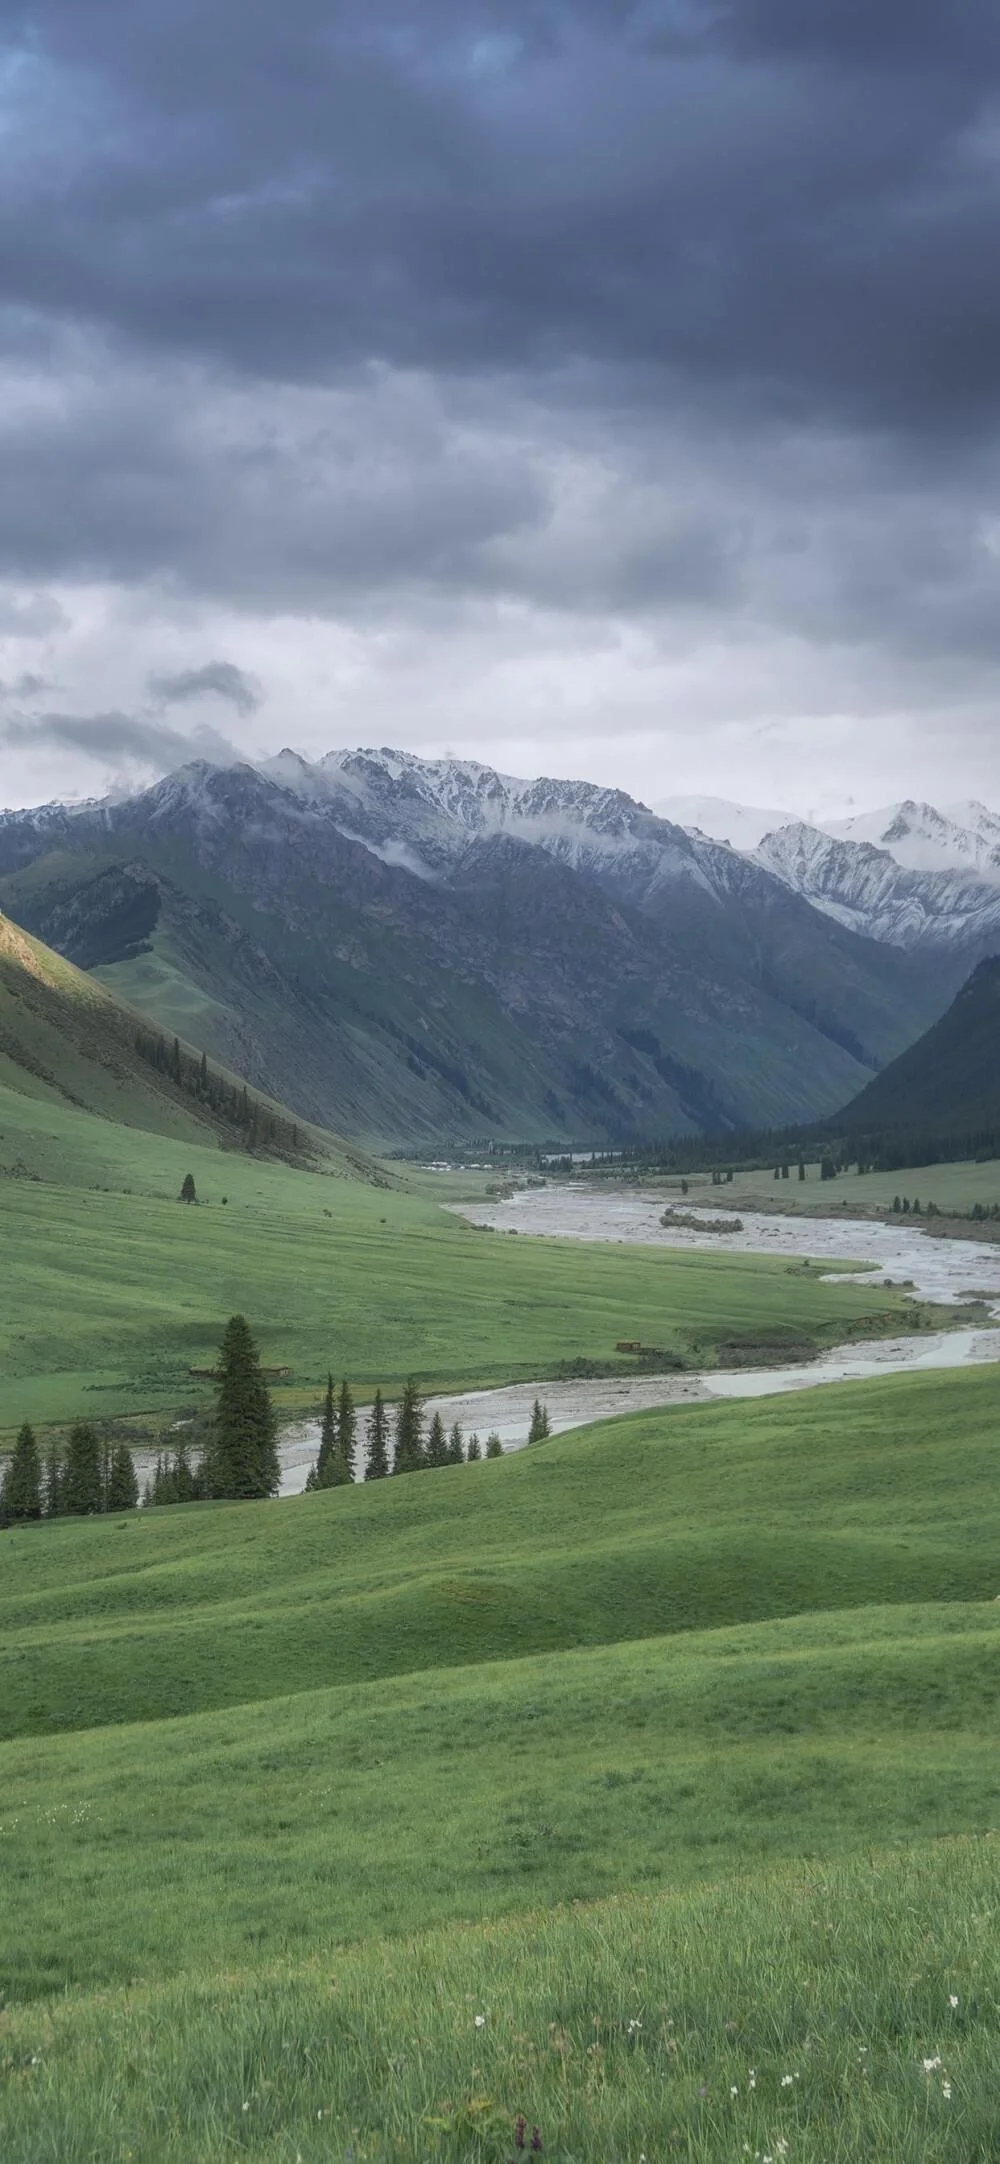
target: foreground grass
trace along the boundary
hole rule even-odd
[[[578,1432],[500,1461],[267,1504],[201,1506],[23,1529],[0,1536],[1,1735],[40,1734],[196,1712],[313,1687],[365,1682],[404,1673],[869,1604],[991,1600],[1000,1590],[1000,1493],[995,1369],[903,1376],[783,1398],[650,1412]]]
[[[360,1386],[396,1388],[411,1371],[433,1387],[468,1386],[553,1375],[562,1363],[613,1358],[616,1341],[626,1336],[698,1364],[711,1363],[728,1342],[760,1359],[896,1329],[913,1311],[900,1295],[881,1289],[818,1282],[779,1259],[692,1255],[522,1239],[476,1230],[420,1195],[175,1142],[0,1091],[0,1165],[21,1165],[23,1177],[0,1179],[0,1232],[7,1268],[0,1332],[4,1426],[170,1408],[199,1398],[188,1368],[212,1364],[227,1315],[243,1310],[259,1325],[265,1361],[294,1371],[282,1407],[315,1403],[330,1365]],[[200,1207],[187,1209],[176,1200],[186,1171],[194,1175]]]
[[[447,1918],[494,1917],[544,1903],[675,1884],[789,1856],[836,1856],[854,1847],[1000,1826],[995,1726],[1000,1620],[996,1607],[967,1604],[819,1617],[422,1674],[352,1689],[305,1693],[225,1713],[0,1747],[0,1854],[8,1951],[0,1964],[0,1986],[19,1999],[77,1984],[105,1984],[306,1953],[373,1933],[419,1930]]]
[[[500,2164],[515,2156],[519,2116],[554,2164],[656,2164],[673,2157],[700,2164],[765,2157],[794,2164],[991,2164],[996,2155],[996,2071],[1000,2058],[1000,1878],[996,1842],[953,1841],[830,1867],[811,1864],[678,1896],[626,1899],[322,1954],[306,1965],[237,1969],[160,1988],[67,1999],[0,2017],[0,2150],[9,2164],[222,2164],[241,2157],[269,2164],[439,2159],[445,2164]]]

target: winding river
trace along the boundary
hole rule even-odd
[[[906,1370],[951,1368],[1000,1361],[1000,1244],[933,1238],[909,1221],[800,1217],[741,1210],[742,1232],[723,1234],[709,1229],[718,1212],[680,1204],[706,1227],[663,1226],[664,1196],[574,1183],[524,1191],[501,1203],[450,1205],[470,1221],[501,1232],[532,1236],[855,1263],[858,1270],[835,1273],[874,1285],[907,1283],[916,1297],[942,1305],[960,1305],[975,1297],[988,1305],[997,1325],[911,1335],[830,1350],[815,1360],[790,1367],[519,1385],[428,1400],[428,1412],[440,1411],[447,1426],[458,1419],[466,1433],[498,1433],[506,1451],[524,1447],[535,1395],[544,1397],[554,1434],[631,1411],[724,1398],[751,1398]],[[318,1447],[318,1422],[301,1422],[285,1428],[279,1440],[283,1495],[300,1492]]]

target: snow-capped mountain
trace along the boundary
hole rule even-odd
[[[653,808],[660,817],[693,832],[701,834],[742,852],[756,849],[766,834],[795,821],[791,812],[742,805],[723,798],[701,795],[697,796],[678,796],[659,801]]]
[[[860,820],[854,822],[854,839],[797,822],[764,836],[753,859],[818,908],[860,935],[908,949],[930,948],[967,950],[972,958],[1000,948],[1000,862],[993,877],[970,862],[962,843],[969,830],[921,806],[919,819],[902,816],[918,810],[911,805],[886,822],[891,838],[875,843],[859,837]],[[914,856],[932,860],[914,864],[907,860]],[[866,823],[878,824],[878,814]]]
[[[262,771],[312,807],[323,809],[343,834],[362,841],[385,861],[400,863],[428,878],[443,875],[472,842],[503,834],[538,847],[577,870],[613,861],[662,878],[689,878],[711,886],[704,850],[680,829],[622,792],[583,782],[543,778],[530,780],[504,775],[476,761],[449,759],[432,761],[384,748],[334,751],[313,765],[287,749],[265,764]]]
[[[915,872],[955,872],[985,883],[1000,886],[1000,818],[979,802],[966,800],[940,810],[928,804],[907,800],[874,812],[857,814],[841,821],[823,822],[824,831],[841,840],[869,844],[887,851],[900,866]]]
[[[942,1011],[959,978],[949,958],[902,955],[852,933],[796,890],[786,871],[663,818],[623,792],[573,780],[521,780],[468,760],[427,761],[386,748],[336,751],[313,763],[288,750],[260,766],[193,763],[134,796],[71,812],[58,807],[0,818],[0,906],[71,956],[110,971],[120,993],[158,1012],[159,975],[135,964],[151,945],[186,980],[211,1052],[308,1115],[360,1134],[480,1133],[492,1123],[517,1134],[668,1132],[686,1124],[779,1123],[837,1105]]]

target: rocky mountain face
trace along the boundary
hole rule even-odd
[[[470,761],[426,761],[387,750],[337,752],[313,765],[286,751],[262,768],[189,766],[133,798],[0,817],[0,904],[139,1007],[311,1117],[352,1133],[394,1142],[500,1133],[529,1137],[607,1139],[807,1118],[840,1105],[944,1009],[958,982],[950,958],[887,948],[795,889],[785,869],[668,822],[624,794],[584,783],[516,780]]]
[[[987,832],[976,837],[935,815],[911,822],[906,814],[915,807],[903,807],[887,822],[880,843],[840,836],[802,824],[790,824],[766,836],[754,853],[754,860],[815,906],[860,935],[914,952],[939,950],[963,955],[969,964],[1000,948],[1000,846],[995,865]]]

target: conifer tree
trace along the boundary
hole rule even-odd
[[[388,1441],[388,1427],[381,1390],[377,1389],[374,1398],[366,1430],[367,1459],[364,1477],[366,1481],[383,1478],[389,1474]]]
[[[179,1199],[187,1204],[193,1204],[197,1200],[194,1176],[190,1171],[184,1176]]]
[[[436,1412],[431,1420],[426,1449],[426,1462],[428,1467],[437,1468],[445,1466],[448,1462],[448,1446],[443,1423],[440,1413]]]
[[[191,1466],[186,1439],[181,1435],[176,1445],[171,1471],[174,1490],[174,1500],[180,1503],[186,1503],[196,1499],[196,1478]]]
[[[43,1491],[43,1509],[45,1517],[52,1518],[60,1515],[61,1505],[62,1472],[59,1458],[54,1444],[51,1444],[46,1455]]]
[[[450,1464],[460,1464],[464,1463],[463,1439],[461,1427],[457,1420],[452,1427],[448,1443],[447,1459]]]
[[[207,1058],[206,1054],[203,1049],[201,1057],[199,1075],[199,1083],[200,1089],[203,1095],[207,1095],[209,1082]]]
[[[276,1446],[276,1423],[270,1396],[260,1368],[259,1352],[245,1317],[236,1314],[226,1326],[219,1359],[220,1382],[216,1408],[211,1475],[214,1494],[233,1499],[274,1496],[280,1484],[280,1468]]]
[[[423,1443],[423,1409],[415,1381],[408,1378],[397,1410],[395,1428],[395,1453],[393,1471],[397,1474],[422,1469],[426,1462]]]
[[[125,1444],[115,1447],[110,1462],[107,1489],[107,1511],[131,1510],[137,1506],[139,1498],[138,1482],[132,1454]]]
[[[485,1454],[486,1459],[494,1459],[503,1456],[503,1448],[501,1439],[497,1431],[492,1431],[487,1439]]]
[[[338,1451],[348,1480],[353,1482],[355,1471],[357,1428],[357,1416],[351,1391],[345,1378],[341,1385],[337,1415]]]
[[[0,1492],[0,1523],[8,1525],[41,1519],[43,1505],[41,1464],[35,1437],[31,1425],[25,1424],[19,1432],[13,1453],[7,1463]]]
[[[807,1170],[805,1160],[800,1160],[798,1167],[798,1177],[801,1183],[807,1179]]]
[[[469,1439],[466,1455],[466,1462],[471,1463],[480,1461],[482,1457],[482,1450],[478,1434],[474,1432]]]
[[[314,1488],[324,1488],[335,1484],[334,1462],[338,1447],[338,1432],[332,1372],[329,1372],[324,1402],[319,1449],[314,1471],[315,1475]]]
[[[68,1441],[65,1464],[60,1484],[60,1507],[63,1514],[76,1515],[100,1514],[104,1506],[101,1445],[96,1430],[89,1422],[77,1422],[71,1430]]]
[[[548,1411],[536,1396],[533,1407],[528,1437],[528,1443],[533,1444],[548,1438],[551,1432]]]

